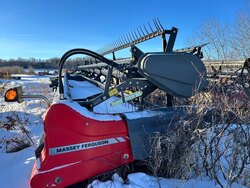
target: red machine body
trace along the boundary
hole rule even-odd
[[[126,122],[118,115],[113,115],[114,119],[112,121],[112,114],[110,120],[105,119],[101,120],[104,115],[98,114],[94,114],[96,119],[84,116],[69,106],[58,103],[52,105],[48,110],[45,116],[44,123],[44,131],[45,135],[44,140],[44,145],[40,156],[34,164],[30,181],[31,188],[58,187],[65,187],[85,180],[124,164],[130,163],[134,160],[132,154]]]

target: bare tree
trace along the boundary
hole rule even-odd
[[[244,59],[250,57],[250,16],[248,10],[241,10],[238,14],[235,22],[231,24],[223,24],[216,20],[210,20],[203,23],[200,28],[195,33],[190,42],[191,45],[205,43],[209,42],[209,45],[205,46],[203,50],[205,58],[212,60],[223,60],[221,61]]]
[[[234,37],[232,43],[236,52],[238,56],[239,57],[245,59],[250,57],[250,16],[249,12],[245,10],[246,11],[242,10],[244,11],[239,12],[235,26],[234,31]]]

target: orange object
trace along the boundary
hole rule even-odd
[[[16,99],[17,97],[17,91],[14,89],[9,89],[11,90],[7,91],[5,95],[6,99],[9,99],[7,100],[12,101]]]

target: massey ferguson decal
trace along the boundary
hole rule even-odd
[[[49,149],[49,155],[55,155],[65,153],[77,151],[82,150],[92,149],[93,148],[100,147],[113,144],[120,142],[124,142],[126,141],[125,139],[121,137],[116,137],[118,138],[112,138],[90,142],[81,143],[77,144],[64,146],[52,148]]]

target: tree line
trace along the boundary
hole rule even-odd
[[[52,58],[44,60],[32,58],[28,59],[18,58],[16,59],[12,59],[6,60],[0,59],[0,67],[17,66],[19,66],[25,69],[27,69],[30,67],[32,67],[36,69],[57,69],[60,61],[60,58]],[[71,58],[65,63],[65,67],[68,68],[76,67],[78,65],[83,63],[84,62],[83,58]]]

